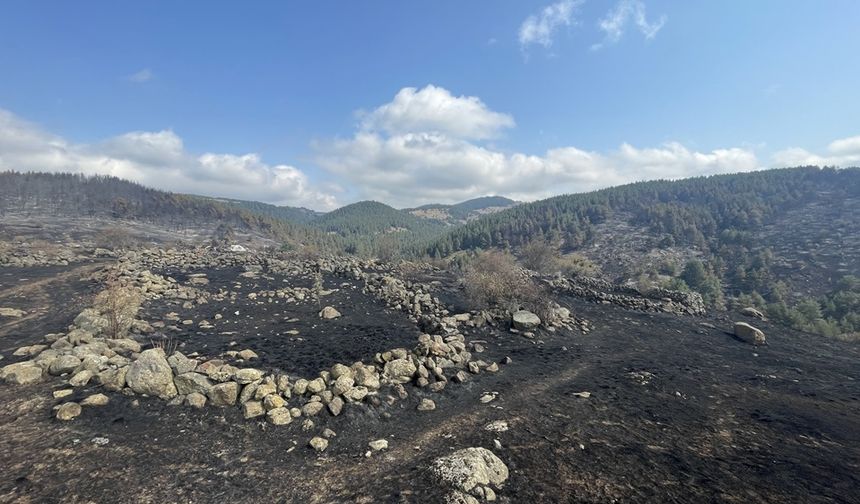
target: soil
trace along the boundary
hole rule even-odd
[[[514,359],[497,373],[483,373],[436,394],[410,386],[408,398],[389,405],[347,405],[341,417],[317,416],[313,430],[303,433],[298,421],[282,428],[242,419],[238,408],[192,410],[153,399],[112,394],[108,407],[86,408],[80,417],[64,424],[53,417],[51,393],[62,384],[55,379],[28,386],[0,385],[0,469],[0,502],[297,502],[441,502],[443,491],[425,471],[433,459],[452,450],[473,446],[490,447],[508,466],[512,475],[499,494],[500,502],[650,502],[856,503],[860,481],[860,354],[857,346],[752,320],[768,335],[768,345],[757,348],[741,342],[726,332],[740,315],[728,314],[698,318],[628,311],[611,305],[597,305],[563,297],[558,301],[592,324],[592,332],[542,331],[532,340],[498,327],[468,331],[467,341],[484,341],[483,360]],[[270,306],[239,302],[238,310],[249,315],[230,339],[253,348],[270,366],[293,359],[286,367],[301,368],[304,359],[372,358],[375,337],[393,338],[380,346],[398,342],[402,332],[388,328],[407,321],[356,289],[345,286],[330,299],[345,316],[323,334],[314,312],[286,313]],[[70,324],[75,300],[90,295],[85,264],[73,267],[12,272],[3,278],[0,306],[16,306],[25,299],[40,306],[38,316],[16,321],[0,320],[0,343],[6,363],[14,361],[10,350]],[[300,318],[299,335],[313,340],[315,352],[302,354],[302,344],[279,335],[285,316]],[[187,334],[186,345],[223,351],[226,338],[216,333],[205,335]],[[338,433],[322,455],[307,448],[307,441],[327,427]],[[365,458],[369,440],[388,438],[390,449]],[[419,413],[414,408],[423,396],[436,400],[437,410]],[[485,424],[506,419],[511,429],[500,433],[486,431]],[[16,276],[45,281],[29,291],[16,283]],[[499,392],[497,399],[485,404],[477,400],[484,392]],[[92,387],[76,390],[73,400],[101,390]],[[221,281],[221,272],[210,271],[213,287]],[[382,336],[374,333],[366,327],[382,327]]]

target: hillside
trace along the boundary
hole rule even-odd
[[[424,252],[440,258],[458,251],[497,247],[519,251],[527,243],[546,242],[566,253],[575,252],[594,262],[611,280],[632,282],[643,289],[658,286],[697,290],[712,307],[721,308],[730,302],[755,306],[790,326],[828,334],[842,334],[860,330],[855,313],[860,307],[853,278],[860,275],[860,170],[802,167],[673,181],[644,182],[583,194],[567,195],[522,205],[496,214],[485,216],[452,230],[425,248]]]
[[[324,213],[301,207],[280,206],[254,201],[239,200],[224,198],[212,198],[217,201],[243,209],[255,214],[267,216],[276,219],[283,220],[299,224],[307,224]]]
[[[404,210],[418,217],[440,221],[450,225],[461,224],[484,215],[501,211],[518,204],[518,202],[502,196],[486,196],[465,201],[454,205],[430,204]]]
[[[317,231],[283,219],[248,210],[210,198],[160,191],[114,177],[67,174],[0,172],[0,215],[69,217],[140,222],[157,225],[175,232],[182,232],[194,228],[205,228],[211,231],[232,229],[246,231],[278,242],[296,245],[309,244],[325,248],[333,248],[336,241]]]
[[[346,252],[364,255],[389,255],[397,253],[404,248],[421,240],[436,236],[441,232],[442,224],[431,220],[422,219],[403,211],[375,201],[363,201],[345,206],[314,219],[309,225],[326,233],[341,237],[347,243]]]

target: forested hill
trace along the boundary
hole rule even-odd
[[[502,196],[485,196],[450,205],[438,204],[431,204],[404,210],[418,217],[440,221],[452,225],[460,224],[485,214],[492,213],[517,205],[518,202]]]
[[[781,212],[817,200],[860,195],[860,168],[841,169],[810,167],[799,167],[726,175],[719,175],[674,181],[657,181],[636,183],[583,194],[565,195],[518,206],[504,211],[482,217],[450,231],[424,248],[423,252],[437,257],[461,250],[496,247],[516,247],[535,240],[562,242],[565,249],[575,249],[589,241],[596,225],[621,212],[633,224],[646,227],[654,233],[665,235],[668,244],[681,243],[705,247],[718,244],[718,239],[760,227]]]
[[[179,229],[202,225],[212,226],[223,225],[254,232],[292,245],[311,244],[318,247],[334,249],[337,241],[315,230],[280,219],[244,209],[209,198],[168,192],[153,189],[115,177],[57,173],[36,173],[0,172],[0,215],[10,212],[38,215],[77,216],[134,220],[162,225],[168,228]]]
[[[418,242],[439,234],[442,228],[441,223],[416,217],[406,212],[375,201],[364,201],[345,206],[312,220],[309,225],[324,232],[340,236],[347,244],[347,252],[365,255],[379,255],[388,256],[397,254],[401,250]]]
[[[323,213],[301,207],[279,206],[255,201],[251,201],[222,198],[212,198],[217,201],[240,208],[247,210],[253,213],[300,224],[306,224],[323,214]]]

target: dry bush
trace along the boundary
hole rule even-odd
[[[520,251],[520,255],[523,266],[534,271],[545,273],[551,273],[556,271],[556,265],[559,254],[558,250],[547,242],[539,241],[533,241],[522,247]]]
[[[106,333],[109,338],[118,339],[126,336],[142,304],[142,298],[137,290],[112,278],[106,282],[107,287],[96,296],[94,306],[108,322]]]
[[[479,309],[499,307],[512,312],[524,308],[535,313],[543,319],[549,316],[551,309],[549,295],[517,267],[515,258],[509,253],[497,251],[487,251],[479,254],[467,265],[464,280],[467,299],[474,306]]]
[[[134,244],[134,240],[129,232],[120,227],[109,227],[99,231],[95,238],[95,242],[98,247],[112,250],[116,250],[129,247]]]
[[[560,256],[557,260],[557,269],[562,272],[565,276],[585,276],[592,277],[597,275],[601,272],[599,266],[583,255],[576,253]]]

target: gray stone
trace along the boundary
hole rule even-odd
[[[762,345],[766,343],[766,339],[764,333],[760,330],[744,322],[736,322],[734,325],[734,334],[739,338],[748,343],[756,345]]]
[[[436,409],[435,401],[427,398],[422,398],[417,407],[417,411],[431,411]]]
[[[431,472],[437,479],[457,490],[465,492],[471,492],[478,486],[492,486],[499,488],[509,477],[508,467],[494,454],[489,450],[480,447],[463,449],[446,456],[438,458],[432,463]]]
[[[210,388],[207,395],[209,397],[210,401],[213,406],[231,406],[235,404],[239,394],[240,385],[235,382],[225,382],[214,385]]]
[[[330,412],[333,416],[338,416],[342,411],[344,405],[343,400],[339,397],[334,397],[327,405]]]
[[[541,324],[541,320],[538,316],[531,312],[523,310],[515,312],[512,316],[512,323],[514,328],[516,329],[525,331],[537,329]]]
[[[187,358],[185,355],[177,351],[172,354],[167,360],[168,363],[173,371],[177,375],[181,375],[195,370],[198,364],[196,360]]]
[[[324,407],[323,403],[319,401],[311,402],[305,404],[301,409],[302,414],[306,416],[315,416],[320,413],[320,412]]]
[[[402,358],[389,361],[385,365],[383,375],[387,380],[393,383],[405,383],[410,382],[417,369],[411,359]]]
[[[109,398],[107,395],[100,393],[91,395],[84,399],[81,403],[82,406],[106,406],[109,402]]]
[[[73,402],[69,402],[63,404],[58,407],[56,414],[56,418],[62,421],[68,421],[73,419],[80,415],[82,410],[81,406],[77,403]]]
[[[385,439],[378,439],[369,442],[368,444],[370,448],[374,451],[378,451],[383,450],[388,448],[388,441]]]
[[[31,361],[23,361],[17,363],[11,364],[3,367],[0,371],[0,379],[6,382],[20,385],[32,383],[39,381],[43,375],[43,369],[37,364]]]
[[[174,377],[173,381],[178,394],[185,395],[197,392],[206,395],[213,384],[206,376],[195,372],[186,372]]]
[[[292,420],[292,416],[290,412],[287,408],[282,407],[273,409],[267,412],[267,418],[269,422],[275,425],[284,425],[289,424]]]
[[[326,306],[319,312],[319,316],[324,319],[332,319],[337,318],[342,316],[340,312],[334,308],[330,306]]]
[[[159,397],[163,399],[169,399],[177,396],[177,390],[173,378],[173,372],[162,350],[157,348],[146,350],[133,362],[129,366],[125,379],[129,387],[135,392]]]
[[[263,376],[263,372],[259,370],[251,368],[247,368],[241,369],[235,372],[233,379],[238,383],[243,385],[254,382],[260,380]]]
[[[207,401],[207,397],[202,394],[197,392],[193,392],[186,396],[186,404],[194,408],[198,409],[202,409],[205,405]]]
[[[258,401],[247,401],[242,405],[243,409],[243,414],[245,419],[250,419],[262,416],[266,414],[266,411],[263,406],[262,402]]]
[[[309,444],[315,451],[320,452],[324,451],[328,446],[329,443],[327,439],[318,436],[312,438],[309,442]]]
[[[81,364],[81,360],[73,355],[62,355],[52,362],[49,368],[49,373],[56,376],[72,372]]]

